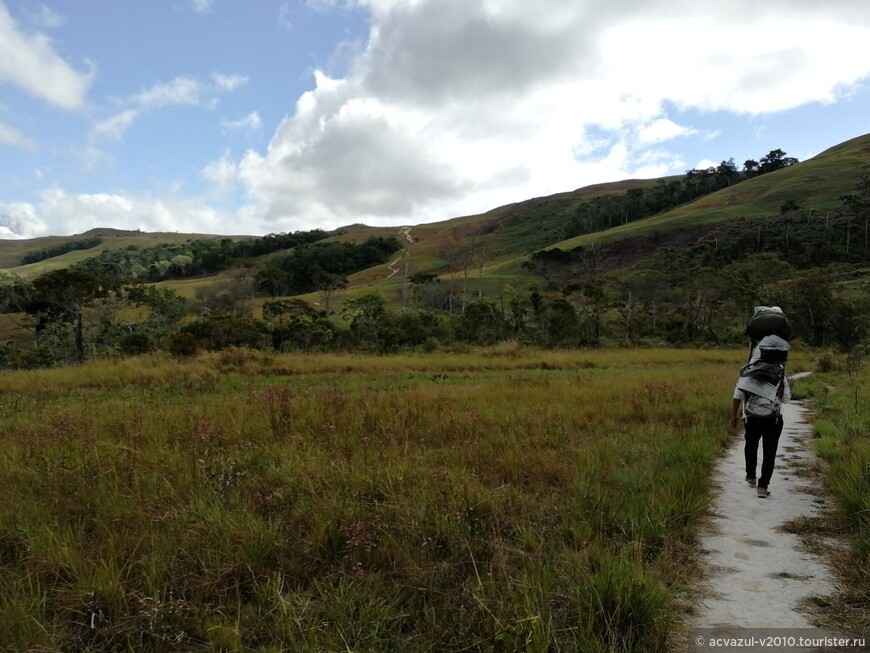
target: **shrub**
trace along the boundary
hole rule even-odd
[[[155,347],[148,333],[140,331],[136,331],[125,335],[119,340],[118,345],[120,351],[126,355],[138,355],[153,350]]]
[[[174,336],[179,333],[190,335],[194,344],[194,349],[220,350],[232,346],[260,349],[267,348],[271,345],[270,325],[265,322],[245,317],[238,317],[221,313],[217,313],[199,319],[184,326],[171,337],[170,350],[176,353],[175,348],[180,347],[183,351],[178,353],[193,353],[188,351],[190,343],[186,342],[186,337],[180,340]]]
[[[199,348],[196,338],[191,333],[180,331],[170,333],[169,344],[169,352],[176,356],[189,356],[195,354]]]
[[[826,352],[820,356],[817,362],[817,371],[824,373],[833,372],[837,367],[833,357],[830,352]]]

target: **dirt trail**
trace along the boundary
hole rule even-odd
[[[833,575],[822,559],[805,551],[798,536],[778,529],[781,525],[802,516],[815,517],[824,509],[826,501],[809,473],[816,460],[811,443],[811,429],[804,419],[805,409],[798,403],[784,404],[783,416],[785,425],[779,444],[775,469],[770,485],[771,497],[762,500],[745,481],[742,434],[736,435],[728,452],[718,465],[714,479],[714,502],[711,522],[701,535],[700,549],[710,574],[705,584],[709,591],[698,601],[697,612],[690,620],[689,627],[698,628],[730,627],[751,628],[812,628],[810,620],[799,608],[801,602],[814,595],[829,595],[835,591]]]

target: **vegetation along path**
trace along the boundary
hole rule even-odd
[[[816,516],[826,503],[819,488],[814,485],[810,471],[816,466],[816,457],[811,445],[811,430],[804,418],[807,410],[798,403],[784,404],[785,425],[780,441],[769,499],[758,498],[755,490],[744,481],[743,436],[736,438],[719,464],[714,477],[715,498],[712,510],[712,520],[701,536],[701,547],[709,573],[709,590],[699,602],[691,626],[702,628],[734,627],[747,628],[811,628],[813,619],[805,610],[813,597],[834,593],[833,574],[822,559],[802,546],[799,535],[787,532],[786,525],[801,519]]]

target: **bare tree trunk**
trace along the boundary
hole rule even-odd
[[[84,349],[83,326],[83,318],[81,306],[77,305],[74,307],[75,321],[75,342],[77,353],[77,359],[79,364],[83,364],[85,355]]]
[[[468,269],[467,265],[463,270],[462,294],[461,301],[461,314],[464,315],[466,309],[467,301],[467,289]]]
[[[403,248],[403,275],[402,298],[402,308],[404,311],[407,307],[408,301],[408,287],[409,265],[409,260],[407,248]]]
[[[486,255],[487,249],[485,244],[482,242],[473,254],[475,260],[475,264],[478,272],[478,299],[482,299],[482,275],[487,260]]]
[[[464,315],[467,304],[467,287],[469,271],[470,267],[475,264],[476,251],[478,243],[476,234],[473,234],[470,243],[466,246],[459,249],[459,262],[462,268],[463,277],[462,296],[462,308],[461,313]]]
[[[850,247],[851,222],[851,216],[847,220],[846,246],[846,254],[848,258]]]

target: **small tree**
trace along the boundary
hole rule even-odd
[[[357,297],[346,300],[340,316],[348,322],[350,330],[360,343],[374,343],[377,338],[378,329],[385,321],[387,316],[386,301],[378,291],[373,291]]]
[[[228,313],[237,317],[250,316],[252,311],[249,302],[253,297],[254,293],[253,284],[249,279],[243,277],[235,279],[230,279],[197,289],[195,295],[202,313],[214,312]]]
[[[491,301],[480,300],[471,302],[467,305],[459,326],[459,336],[466,341],[475,344],[492,344],[504,338],[505,326],[504,317],[499,309]]]
[[[320,298],[320,303],[326,313],[329,313],[332,297],[340,290],[346,288],[348,284],[347,280],[343,275],[328,272],[317,266],[310,275],[319,292]]]
[[[33,282],[33,297],[24,310],[37,318],[37,333],[53,322],[67,322],[72,324],[74,329],[78,363],[84,362],[83,310],[88,303],[105,296],[111,291],[112,283],[108,280],[74,268],[68,268],[49,272],[38,277]]]
[[[759,172],[763,174],[771,172],[796,164],[799,161],[795,158],[786,156],[786,152],[781,149],[773,149],[768,154],[761,158],[759,166]]]
[[[563,298],[555,298],[547,304],[543,314],[543,344],[549,347],[570,345],[575,343],[578,339],[578,330],[579,322],[576,311],[571,303]]]
[[[780,208],[780,214],[786,214],[790,212],[798,211],[800,209],[800,205],[793,199],[789,199],[782,204]]]
[[[842,195],[838,198],[856,215],[865,217],[870,216],[870,164],[865,164],[867,171],[855,185],[852,193]]]

